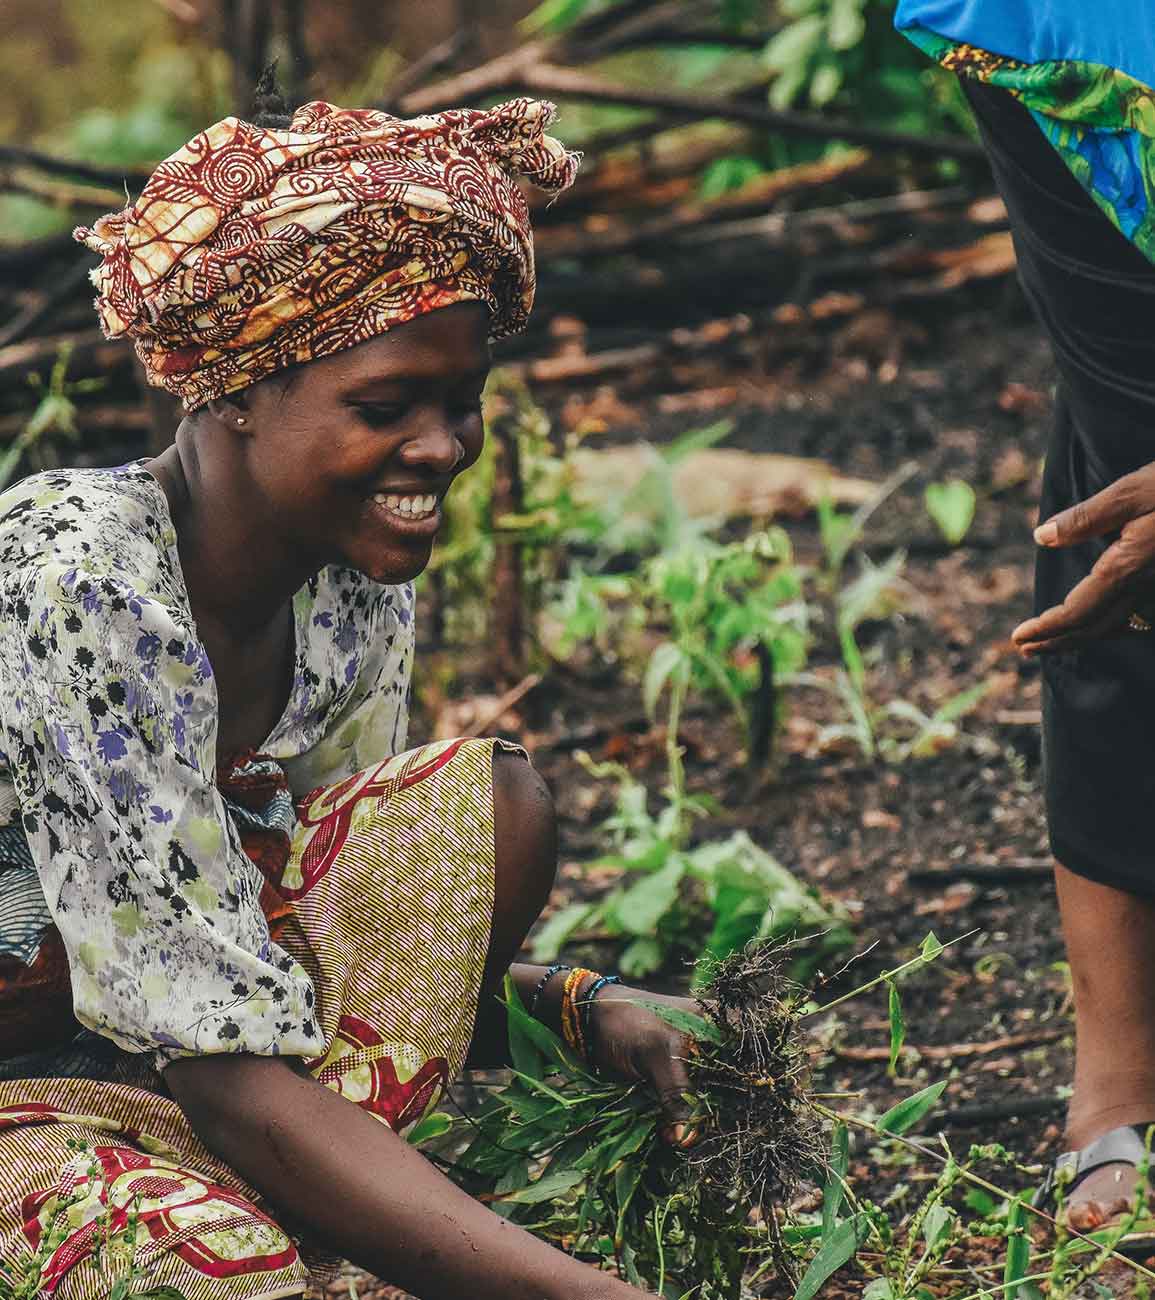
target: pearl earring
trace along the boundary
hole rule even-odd
[[[240,416],[235,420],[238,425],[246,425],[247,421],[246,417]]]

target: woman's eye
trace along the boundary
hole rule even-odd
[[[364,403],[359,403],[357,408],[363,418],[367,423],[377,426],[394,423],[404,416],[408,408],[402,405],[380,405]]]

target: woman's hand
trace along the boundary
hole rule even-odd
[[[1096,495],[1052,517],[1035,529],[1035,542],[1046,547],[1064,547],[1116,532],[1120,535],[1100,556],[1089,573],[1073,588],[1061,605],[1055,606],[1021,624],[1011,635],[1015,644],[1026,657],[1063,650],[1086,641],[1122,633],[1136,613],[1145,621],[1155,595],[1155,463],[1120,479]]]
[[[689,999],[662,995],[621,985],[606,985],[599,990],[591,1014],[593,1063],[601,1070],[647,1083],[656,1092],[664,1119],[662,1136],[673,1145],[689,1145],[695,1137],[687,1124],[689,1109],[683,1095],[690,1090],[686,1061],[694,1048],[692,1040],[657,1016],[644,1002],[657,1003],[697,1013],[697,1004]]]

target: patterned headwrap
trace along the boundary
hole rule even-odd
[[[348,110],[317,100],[297,109],[287,130],[264,128],[230,116],[206,129],[157,167],[136,202],[73,233],[104,260],[90,274],[99,294],[95,303],[106,338],[132,336],[150,383],[179,396],[188,412],[278,370],[353,346],[432,309],[469,299],[486,303],[494,339],[524,328],[536,287],[531,229],[518,175],[553,193],[571,184],[579,159],[544,131],[555,115],[553,104],[517,98],[489,110],[458,109],[405,121],[374,109]]]

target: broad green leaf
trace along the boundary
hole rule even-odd
[[[453,1118],[445,1112],[433,1112],[422,1119],[411,1129],[407,1136],[409,1142],[414,1145],[440,1136],[449,1131],[453,1124]]]
[[[596,910],[595,904],[578,902],[567,905],[555,912],[541,927],[531,942],[531,955],[535,962],[549,964],[553,962],[570,936],[586,922]]]
[[[861,1212],[841,1221],[828,1236],[824,1236],[822,1244],[803,1277],[794,1295],[794,1300],[811,1300],[819,1294],[820,1289],[833,1274],[851,1260],[869,1233],[869,1221],[865,1213]]]
[[[671,442],[659,449],[661,455],[668,464],[675,465],[692,453],[712,447],[725,438],[733,430],[734,421],[730,419],[723,419],[701,429],[692,430],[680,435]],[[752,159],[742,159],[738,161],[752,162]]]
[[[625,1216],[641,1179],[644,1168],[641,1161],[620,1163],[614,1172],[614,1195],[617,1206],[617,1214],[615,1232],[615,1245],[620,1246]]]
[[[933,1107],[947,1086],[947,1080],[941,1080],[902,1100],[884,1114],[877,1122],[877,1128],[886,1133],[900,1135],[905,1133],[922,1119]]]
[[[922,1224],[922,1233],[928,1249],[933,1249],[940,1241],[945,1233],[948,1233],[954,1220],[954,1214],[949,1208],[940,1203],[936,1203],[927,1212]]]
[[[511,1062],[517,1071],[526,1076],[535,1079],[540,1079],[546,1068],[543,1056],[534,1040],[527,1032],[522,1021],[513,1017],[508,1017],[507,1022],[509,1046]]]
[[[973,488],[963,480],[955,479],[940,483],[932,483],[927,486],[924,499],[927,510],[947,542],[955,547],[964,539],[973,521],[976,505],[976,497]]]
[[[891,980],[887,980],[889,1000],[890,1053],[887,1073],[894,1075],[901,1050],[905,1040],[906,1028],[898,986]]]
[[[654,717],[658,700],[672,674],[677,673],[682,683],[688,680],[689,664],[681,648],[673,642],[667,641],[657,646],[651,655],[645,674],[643,686],[643,700],[646,713],[650,719]]]
[[[845,1123],[838,1123],[834,1129],[828,1174],[823,1191],[822,1222],[822,1236],[824,1240],[837,1220],[845,1192],[844,1182],[849,1164],[849,1139],[848,1128]]]
[[[655,936],[640,936],[633,939],[622,952],[618,963],[621,973],[631,978],[642,978],[660,969],[665,959],[665,947]]]
[[[527,1013],[507,976],[505,1005],[509,1019],[517,1021],[519,1027],[532,1041],[548,1062],[569,1072],[588,1078],[592,1077],[582,1064],[561,1039],[545,1025]]]
[[[555,1199],[584,1181],[586,1175],[582,1170],[568,1169],[567,1170],[551,1171],[527,1187],[510,1192],[503,1196],[500,1200],[521,1204],[535,1204]]]
[[[882,1278],[876,1278],[863,1290],[862,1300],[895,1300],[893,1289],[889,1280]]]
[[[983,1189],[978,1187],[969,1187],[964,1197],[964,1204],[975,1213],[984,1218],[990,1218],[998,1211],[999,1203],[996,1199]]]
[[[547,30],[556,32],[564,30],[578,20],[590,5],[590,0],[546,0],[526,16],[519,25],[527,32],[535,32]]]
[[[520,1080],[530,1089],[550,1098],[559,1105],[569,1109],[580,1104],[580,1098],[576,1097],[568,1098],[541,1080],[522,1073],[516,1069],[510,1070],[514,1077]]]
[[[502,1196],[519,1190],[529,1185],[529,1161],[527,1157],[522,1156],[512,1162],[494,1184],[493,1190],[495,1195]]]
[[[524,1015],[518,1016],[511,1014],[507,1016],[507,1032],[511,1061],[519,1072],[534,1079],[539,1079],[544,1071],[543,1056],[535,1040],[527,1030],[525,1021],[529,1019],[520,1000],[520,996],[511,976],[507,974],[504,981],[506,999],[509,1006],[515,1003]]]
[[[640,1149],[653,1134],[656,1127],[656,1120],[652,1118],[645,1118],[634,1124],[605,1154],[605,1169],[608,1174],[620,1166],[621,1162]]]
[[[633,999],[637,1004],[645,1007],[664,1022],[694,1039],[719,1044],[723,1041],[721,1033],[715,1024],[699,1014],[647,999]]]
[[[813,55],[823,42],[825,25],[822,16],[810,14],[786,25],[768,42],[763,51],[763,60],[769,70],[780,74],[796,72],[799,67],[805,68]]]
[[[944,945],[940,942],[932,931],[925,936],[920,946],[920,956],[927,961],[937,958],[944,950]]]
[[[1007,1287],[1005,1294],[1009,1300],[1026,1300],[1023,1286],[1017,1285],[1029,1272],[1031,1245],[1026,1229],[1026,1213],[1022,1196],[1017,1196],[1010,1205],[1007,1218],[1007,1246],[1003,1280]]]
[[[822,108],[835,98],[843,83],[843,74],[842,67],[834,58],[822,60],[816,69],[810,83],[809,95],[812,105],[817,108]]]
[[[827,40],[832,50],[843,51],[848,50],[859,44],[865,33],[865,23],[862,12],[864,0],[831,0],[830,13],[827,31]]]
[[[130,1277],[124,1277],[117,1280],[111,1288],[108,1294],[107,1300],[124,1300],[134,1279]]]
[[[614,917],[627,933],[640,936],[652,935],[660,921],[677,901],[681,881],[686,869],[685,859],[677,854],[661,869],[640,879],[623,891],[614,904]]]

